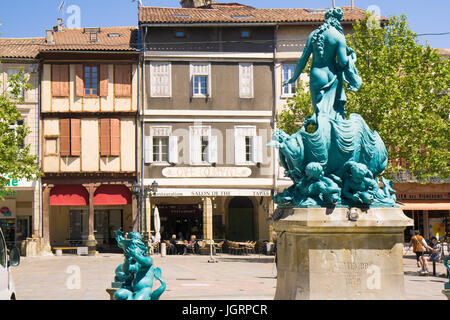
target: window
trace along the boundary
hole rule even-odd
[[[168,162],[169,146],[169,137],[153,137],[153,161],[160,162]]]
[[[121,139],[120,126],[120,119],[100,119],[99,121],[100,131],[99,129],[100,137],[100,156],[120,156],[120,143]]]
[[[59,150],[61,156],[81,156],[81,119],[60,119],[60,137]]]
[[[45,140],[45,144],[44,149],[45,155],[58,155],[58,139],[54,137],[46,137]]]
[[[217,163],[217,136],[211,135],[211,128],[208,126],[194,126],[190,128],[190,160],[191,164]]]
[[[85,95],[98,95],[98,66],[84,66],[84,85]]]
[[[253,137],[251,136],[246,136],[245,139],[245,161],[247,162],[251,162],[253,158]]]
[[[14,131],[16,139],[17,139],[17,132],[18,128],[23,126],[24,125],[24,121],[22,120],[18,120],[18,121],[14,123],[15,124],[9,126],[9,129],[12,131]],[[20,142],[20,147],[22,150],[25,146],[25,141],[24,139],[18,142]]]
[[[150,93],[151,97],[171,97],[171,62],[150,62]]]
[[[241,37],[242,38],[249,38],[251,34],[249,30],[242,30],[240,31]]]
[[[208,136],[201,136],[201,161],[203,162],[207,162],[209,158],[208,156],[208,152],[209,142]]]
[[[12,74],[18,74],[22,71],[21,70],[15,69],[11,69],[7,71],[8,76],[8,80]],[[7,91],[10,98],[16,98],[12,95],[12,91],[13,87],[8,83]],[[17,98],[24,98],[24,92],[23,88],[21,88]],[[22,73],[21,78],[22,81],[24,79],[24,75]]]
[[[206,96],[207,92],[207,84],[208,76],[206,75],[195,75],[194,78],[194,96],[197,95],[201,95]]]
[[[176,30],[175,33],[175,37],[180,38],[186,37],[185,36],[185,31],[183,30]]]
[[[253,98],[253,64],[249,63],[240,63],[239,66],[239,94],[240,98]]]
[[[192,63],[190,66],[191,79],[192,93],[192,97],[210,97],[211,95],[210,69],[210,63]]]
[[[171,132],[172,130],[171,126],[150,126],[150,135],[146,135],[144,138],[144,162],[147,163],[155,162],[170,163],[178,163],[178,136],[171,136]]]
[[[282,82],[291,79],[294,74],[296,66],[295,64],[286,64],[282,66]],[[298,83],[296,82],[297,83],[292,83],[282,87],[282,97],[291,97],[295,94],[296,90],[296,87]]]
[[[235,126],[235,164],[240,165],[252,165],[262,162],[262,156],[263,148],[262,137],[256,135],[256,127],[252,126]]]

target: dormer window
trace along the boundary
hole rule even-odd
[[[175,37],[178,38],[184,38],[185,36],[185,31],[183,30],[176,30],[175,33]]]
[[[244,29],[240,31],[241,38],[250,38],[251,34],[250,30],[246,29]]]
[[[98,33],[91,33],[89,34],[90,36],[90,42],[97,42],[98,39],[97,34]]]

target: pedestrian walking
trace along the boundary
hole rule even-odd
[[[414,230],[414,235],[411,239],[410,245],[413,247],[413,252],[416,254],[417,266],[421,268],[421,270],[424,270],[423,265],[421,258],[426,251],[428,246],[425,240],[420,234],[419,230]]]

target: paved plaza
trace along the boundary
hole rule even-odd
[[[153,255],[155,265],[162,269],[162,275],[167,284],[167,289],[160,299],[221,300],[270,300],[274,297],[276,285],[276,269],[273,256],[257,255],[241,256],[222,254],[216,257],[218,263],[208,263],[209,256],[192,255],[180,256],[167,256],[163,258],[158,255]],[[96,256],[79,256],[66,254],[62,256],[38,257],[22,257],[21,264],[17,267],[12,268],[14,280],[16,285],[17,299],[22,300],[106,300],[110,297],[105,290],[111,283],[114,277],[114,270],[123,260],[123,254],[100,254]],[[445,269],[442,264],[438,264],[438,277],[418,275],[415,257],[411,253],[404,258],[405,286],[407,299],[416,300],[446,300],[441,292],[447,280],[444,275]]]

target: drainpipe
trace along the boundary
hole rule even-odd
[[[280,25],[276,24],[274,30],[274,37],[273,60],[273,101],[272,124],[272,134],[277,128],[277,88],[276,65],[277,43],[277,34],[279,26]],[[272,156],[273,166],[273,196],[277,191],[277,166],[278,168],[277,161],[277,149],[273,148]],[[270,234],[269,235],[269,241],[273,242],[271,229],[269,229]],[[272,213],[275,209],[275,204],[272,199]]]
[[[144,130],[145,108],[145,61],[146,43],[147,27],[142,27],[143,32],[141,42],[141,57],[140,61],[141,65],[141,104],[142,108],[141,123],[141,146],[140,150],[141,150],[140,154],[141,168],[141,190],[144,190],[144,134]],[[142,213],[146,215],[146,212]],[[143,200],[146,201],[146,199]],[[141,208],[142,211],[142,205]]]
[[[41,112],[41,92],[42,68],[43,68],[41,59],[38,64],[38,103],[37,118],[38,140],[37,146],[38,164],[42,171],[41,160],[41,130],[40,126]],[[42,222],[42,181],[40,176],[37,181],[39,190],[38,195],[39,193],[39,205],[38,226],[38,237],[43,237]]]

